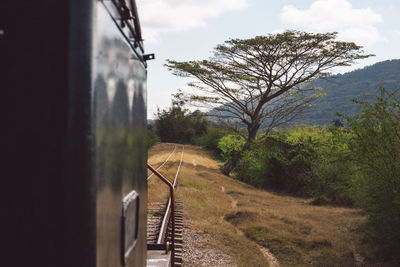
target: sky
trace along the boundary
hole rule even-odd
[[[172,95],[180,89],[185,90],[186,84],[189,80],[175,76],[164,67],[167,59],[182,61],[208,59],[212,54],[213,48],[227,40],[234,38],[244,39],[289,30],[297,30],[311,32],[338,32],[338,38],[343,41],[350,41],[362,46],[366,54],[373,54],[377,56],[358,61],[352,66],[338,71],[345,72],[371,65],[377,62],[390,59],[400,59],[400,0],[395,0],[136,0],[144,39],[146,53],[155,53],[156,60],[148,61],[148,119],[154,119],[157,108],[162,109],[170,108]]]

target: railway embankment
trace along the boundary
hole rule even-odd
[[[366,266],[357,249],[361,239],[356,227],[364,218],[360,210],[349,208],[315,206],[310,204],[310,200],[275,194],[258,189],[226,176],[220,173],[221,163],[217,161],[206,151],[199,147],[193,146],[186,146],[178,181],[179,185],[176,191],[176,197],[184,205],[183,266],[341,266]],[[170,154],[174,148],[172,144],[158,144],[149,151],[149,160],[160,165]],[[156,179],[149,179],[149,201],[157,201],[162,195],[167,193],[158,188]],[[169,168],[179,161],[179,153],[171,155],[169,160],[160,171],[164,170],[168,178]]]

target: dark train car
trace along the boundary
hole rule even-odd
[[[86,266],[144,266],[146,262],[146,210],[147,192],[146,169],[147,151],[145,143],[146,129],[146,57],[143,47],[139,21],[134,0],[97,1],[93,0],[38,0],[34,1],[2,0],[0,4],[0,50],[1,126],[1,217],[1,241],[2,245],[0,266]]]

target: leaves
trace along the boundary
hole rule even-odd
[[[253,129],[262,121],[267,120],[269,130],[285,122],[288,118],[301,111],[315,98],[323,96],[323,94],[299,94],[300,91],[305,92],[319,90],[318,88],[304,86],[305,83],[319,77],[327,76],[330,69],[351,64],[354,60],[368,57],[372,55],[364,55],[360,47],[353,43],[334,41],[338,33],[310,33],[295,31],[287,31],[283,33],[255,37],[250,39],[229,39],[215,48],[213,57],[207,60],[180,62],[172,60],[168,60],[165,66],[177,76],[194,78],[188,85],[197,89],[196,94],[187,98],[194,105],[219,110],[223,118],[230,117],[235,118],[245,125]],[[248,136],[252,135],[249,131]]]
[[[180,93],[174,95],[174,99],[172,102],[172,106],[167,110],[158,110],[157,117],[155,122],[155,126],[157,134],[163,142],[171,142],[186,143],[190,141],[193,136],[202,134],[206,133],[208,126],[208,122],[201,112],[197,110],[193,112],[189,112],[189,110],[185,109],[184,106],[185,101],[182,94]]]
[[[360,198],[362,207],[367,211],[368,217],[365,229],[368,236],[375,243],[381,245],[381,252],[392,256],[397,255],[400,248],[400,212],[400,156],[400,88],[391,92],[381,87],[379,95],[375,95],[375,100],[371,102],[355,100],[356,103],[362,107],[362,113],[355,116],[346,118],[354,134],[349,143],[352,158],[359,167],[359,173],[358,182],[360,185]]]
[[[328,76],[331,69],[336,67],[350,65],[354,60],[365,58],[372,55],[364,55],[360,47],[353,43],[334,41],[338,33],[309,33],[297,31],[287,31],[282,33],[259,36],[249,39],[229,39],[215,48],[213,57],[206,60],[180,62],[168,59],[165,65],[173,74],[183,77],[189,77],[193,79],[188,85],[196,89],[196,94],[188,96],[191,104],[208,108],[214,110],[213,115],[220,119],[221,124],[229,126],[233,129],[238,129],[243,126],[247,127],[246,145],[242,148],[246,150],[256,137],[261,125],[264,125],[264,134],[268,134],[273,128],[293,120],[300,113],[310,106],[310,102],[324,95],[311,93],[319,88],[305,85],[314,79]],[[232,161],[227,163],[223,169],[224,174],[229,174],[236,162]],[[238,154],[231,158],[238,158]]]

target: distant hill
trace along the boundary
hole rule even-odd
[[[394,59],[380,62],[370,66],[343,74],[334,75],[328,78],[315,80],[312,85],[323,88],[326,96],[320,98],[313,102],[313,106],[290,123],[293,125],[317,125],[324,126],[331,125],[337,117],[336,112],[348,115],[354,115],[360,112],[359,108],[349,99],[357,99],[364,100],[368,99],[368,95],[379,93],[379,85],[383,85],[387,90],[393,90],[400,87],[400,59]],[[216,110],[211,110],[208,114],[217,114]],[[216,122],[216,118],[210,117],[210,120]]]
[[[319,79],[312,83],[316,86],[322,87],[327,95],[315,101],[313,107],[308,110],[294,122],[301,125],[331,125],[333,120],[337,118],[336,111],[348,115],[353,115],[361,111],[349,100],[352,98],[367,100],[366,94],[376,94],[379,90],[379,85],[383,85],[387,90],[393,90],[400,87],[400,59],[392,60],[383,61],[367,67],[343,74],[336,75],[326,79]]]

